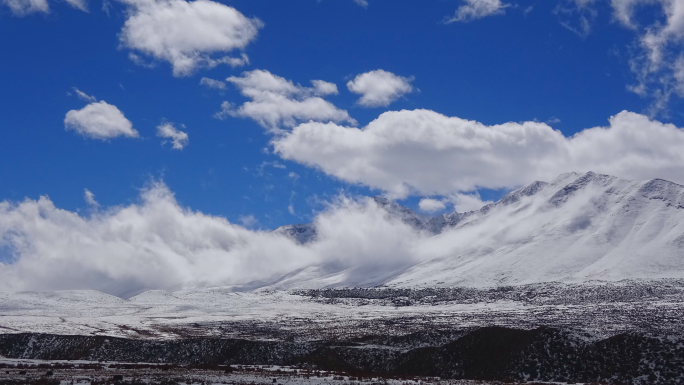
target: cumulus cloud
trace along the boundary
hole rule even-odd
[[[205,87],[221,90],[225,90],[226,86],[225,82],[222,81],[204,77],[200,79],[200,85],[207,86]]]
[[[332,95],[337,95],[338,93],[337,85],[333,83],[320,80],[311,80],[314,87],[314,93],[319,96]]]
[[[447,23],[460,22],[466,22],[490,16],[504,14],[506,8],[510,6],[509,4],[505,4],[498,0],[464,0],[462,5],[456,10],[454,15],[446,20]]]
[[[243,53],[237,57],[225,55],[230,52],[243,49],[256,38],[258,31],[264,24],[256,18],[248,18],[234,8],[209,0],[198,0],[189,2],[184,0],[122,0],[130,6],[128,17],[120,34],[120,42],[122,46],[158,60],[168,61],[172,66],[174,76],[187,76],[200,67],[214,67],[221,64],[225,64],[235,67],[248,64],[248,57]]]
[[[259,221],[252,215],[244,215],[246,216],[241,216],[240,215],[239,220],[244,227],[249,228],[253,228],[258,227],[259,223]]]
[[[450,194],[448,198],[452,202],[454,206],[454,210],[458,212],[467,212],[477,210],[486,205],[493,202],[489,201],[483,201],[478,193],[474,192],[469,194],[459,193]]]
[[[246,229],[221,217],[212,216],[181,207],[167,187],[161,183],[156,183],[143,190],[140,202],[96,211],[87,217],[57,207],[45,196],[37,200],[27,199],[20,203],[0,202],[0,246],[10,248],[16,257],[12,263],[0,265],[0,290],[38,290],[93,289],[116,295],[131,295],[146,289],[162,289],[173,290],[193,287],[244,284],[254,280],[269,281],[293,270],[315,265],[338,271],[354,266],[397,266],[413,259],[410,247],[421,236],[399,220],[391,218],[370,199],[353,199],[341,197],[330,204],[316,219],[318,239],[314,244],[302,246],[283,235]]]
[[[355,3],[360,6],[365,8],[368,7],[368,3],[367,0],[353,0],[354,2]]]
[[[556,124],[561,123],[561,120],[558,118],[554,116],[553,116],[547,120],[546,123],[550,125],[552,125]]]
[[[317,121],[347,122],[356,125],[355,120],[350,117],[347,111],[339,109],[320,96],[336,93],[337,89],[334,84],[322,81],[313,81],[313,87],[304,87],[264,70],[255,70],[243,73],[240,77],[231,76],[225,80],[236,86],[244,96],[252,100],[238,106],[225,101],[222,105],[222,110],[215,116],[219,118],[234,117],[251,118],[271,132],[276,133],[280,132],[283,127],[294,127],[298,122]]]
[[[446,207],[445,201],[429,198],[424,198],[419,201],[419,207],[421,211],[431,213],[444,210]]]
[[[104,101],[90,103],[80,110],[72,110],[67,113],[64,122],[66,130],[73,130],[82,135],[94,139],[105,140],[121,136],[130,137],[138,137],[139,133],[134,129],[131,123],[116,106],[108,104]]]
[[[412,78],[407,78],[396,75],[390,72],[379,69],[357,75],[352,81],[347,82],[347,87],[351,92],[362,95],[357,102],[359,105],[367,107],[380,107],[388,105],[402,96],[413,91],[411,84]]]
[[[274,152],[283,158],[316,168],[343,181],[367,186],[385,191],[390,197],[402,198],[412,194],[423,196],[445,196],[456,192],[471,191],[481,188],[508,188],[522,185],[535,180],[549,180],[561,173],[569,171],[595,171],[634,180],[660,177],[684,184],[681,170],[684,165],[684,130],[635,113],[624,111],[610,118],[609,126],[586,129],[569,138],[546,124],[538,122],[508,123],[490,126],[456,117],[449,117],[427,110],[385,112],[362,129],[330,123],[302,123],[289,133],[276,137],[272,141]]]
[[[174,127],[171,123],[165,123],[157,126],[157,136],[164,138],[170,139],[172,144],[173,149],[182,150],[189,142],[189,138],[187,133],[179,130]]]

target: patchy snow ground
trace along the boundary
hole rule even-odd
[[[134,338],[173,339],[194,336],[255,339],[279,339],[312,340],[352,338],[367,335],[403,335],[418,331],[463,330],[474,327],[495,325],[522,328],[553,326],[577,330],[601,337],[634,330],[659,334],[683,334],[681,321],[684,317],[684,280],[660,280],[656,281],[626,281],[615,283],[589,283],[578,285],[553,283],[482,289],[466,288],[434,289],[395,289],[391,288],[288,291],[233,292],[229,287],[174,292],[149,291],[128,299],[124,299],[94,291],[68,291],[45,293],[26,292],[16,293],[0,292],[0,333],[43,333],[69,335],[101,335]]]

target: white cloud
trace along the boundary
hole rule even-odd
[[[504,14],[506,8],[510,6],[509,4],[505,4],[498,0],[463,0],[464,4],[462,5],[456,10],[454,15],[446,20],[447,23],[460,22],[466,22],[490,16]]]
[[[354,4],[355,3],[360,6],[365,8],[368,7],[368,3],[367,0],[354,0]]]
[[[487,204],[492,203],[491,201],[482,201],[480,195],[476,192],[474,193],[466,194],[460,193],[450,194],[449,197],[454,206],[454,210],[458,212],[467,212],[477,210]]]
[[[259,223],[259,221],[252,215],[247,215],[245,216],[241,216],[240,215],[239,220],[242,225],[243,226],[247,228],[253,228],[258,227]]]
[[[112,5],[110,1],[108,0],[103,0],[102,3],[101,10],[108,16],[106,17],[111,17],[111,13]]]
[[[173,149],[182,150],[189,142],[189,138],[187,133],[179,130],[174,127],[171,123],[165,123],[157,126],[157,136],[165,138],[171,139]]]
[[[244,53],[237,57],[224,55],[232,51],[244,49],[256,36],[263,23],[255,18],[249,19],[235,9],[217,2],[206,0],[198,0],[189,2],[182,0],[122,0],[130,6],[129,15],[120,34],[121,45],[159,60],[167,61],[172,65],[174,76],[187,76],[200,67],[213,67],[223,63],[234,67],[248,64],[248,58]]]
[[[11,11],[14,16],[24,16],[35,13],[49,13],[50,9],[47,0],[0,0],[0,4],[3,4],[10,8]],[[64,0],[73,7],[81,10],[87,13],[87,2],[84,0]]]
[[[445,201],[428,198],[424,198],[419,201],[419,207],[421,211],[431,213],[444,210],[446,207]]]
[[[639,5],[659,4],[662,14],[666,17],[666,21],[663,25],[657,22],[644,28],[643,33],[640,39],[642,45],[648,52],[648,56],[651,63],[656,66],[661,64],[664,59],[666,49],[668,44],[684,41],[684,4],[679,0],[613,0],[612,4],[614,8],[616,19],[629,28],[640,29],[639,25],[634,19],[635,10]]]
[[[553,116],[547,120],[546,123],[550,125],[552,125],[560,123],[561,121],[560,119],[554,116]]]
[[[636,83],[628,85],[627,89],[641,96],[652,98],[651,115],[655,115],[666,109],[672,96],[677,95],[684,98],[684,79],[678,75],[678,62],[683,59],[682,48],[684,44],[684,3],[680,0],[610,0],[614,19],[623,26],[633,31],[636,36],[636,50],[629,50],[629,66],[636,78]],[[583,37],[588,35],[598,14],[597,0],[565,0],[564,4],[559,4],[555,11],[556,15],[569,16],[560,20],[562,25]]]
[[[75,92],[78,97],[85,101],[90,103],[98,101],[97,100],[97,98],[93,96],[89,95],[75,87],[72,87],[73,91]]]
[[[64,0],[73,7],[85,12],[88,12],[87,5],[87,0]]]
[[[347,87],[351,92],[362,95],[357,104],[367,107],[379,107],[388,105],[402,96],[413,91],[411,84],[412,78],[405,78],[383,70],[380,69],[357,75],[352,81],[347,82]]]
[[[424,198],[419,201],[419,207],[421,211],[428,213],[434,213],[445,210],[448,202],[454,205],[454,211],[459,212],[467,212],[474,211],[479,209],[487,204],[492,203],[491,201],[483,201],[478,192],[470,193],[457,193],[459,192],[450,194],[443,199]]]
[[[582,38],[586,38],[591,33],[593,24],[598,15],[597,10],[592,6],[597,0],[560,0],[557,4],[553,11],[562,26]]]
[[[271,162],[267,161],[263,161],[260,165],[256,167],[257,175],[262,176],[267,174],[268,173],[264,170],[268,167],[272,167],[278,169],[286,169],[285,165],[277,161],[273,161]]]
[[[642,51],[631,59],[631,69],[636,74],[638,83],[628,88],[641,95],[656,96],[656,105],[665,106],[671,94],[676,93],[684,98],[684,80],[678,74],[678,63],[684,59],[681,49],[684,42],[684,3],[679,0],[611,0],[614,11],[614,16],[622,25],[635,31]],[[635,15],[637,11],[648,6],[649,12],[657,7],[659,17],[649,24],[643,25],[637,21]]]
[[[228,222],[225,218],[208,215],[181,207],[165,185],[158,183],[144,190],[140,202],[96,211],[87,217],[56,207],[46,196],[36,200],[27,199],[19,203],[0,202],[0,246],[9,247],[17,258],[10,264],[0,264],[0,290],[36,290],[93,289],[117,295],[133,294],[146,289],[161,289],[174,290],[193,287],[243,284],[257,280],[272,280],[295,269],[313,265],[334,266],[338,268],[373,266],[364,271],[405,263],[413,258],[410,247],[421,236],[399,220],[391,218],[370,199],[354,200],[340,197],[315,219],[319,241],[307,246],[298,245],[286,236],[260,231],[252,231]],[[250,226],[255,222],[247,216],[241,219]]]
[[[204,77],[200,79],[200,85],[207,86],[205,87],[221,90],[225,90],[226,86],[225,82],[218,80],[217,80]]]
[[[314,87],[314,93],[319,96],[332,95],[337,95],[338,93],[337,85],[333,83],[320,80],[311,80]]]
[[[297,181],[300,177],[300,175],[294,172],[289,172],[288,177],[295,181]]]
[[[487,126],[477,122],[446,116],[427,110],[385,112],[362,129],[330,123],[304,123],[294,128],[291,132],[273,139],[274,152],[283,158],[317,168],[330,175],[350,183],[361,184],[385,191],[389,196],[399,198],[409,195],[444,196],[457,192],[470,191],[480,188],[508,188],[522,185],[535,180],[549,180],[566,171],[595,171],[634,180],[639,180],[659,177],[684,184],[684,177],[681,171],[684,164],[684,131],[672,125],[650,120],[645,116],[624,111],[610,118],[610,126],[586,129],[569,138],[546,124],[537,122],[509,123]]]
[[[150,69],[156,67],[157,63],[155,62],[142,57],[132,52],[128,54],[129,60],[130,60],[139,66]]]
[[[95,196],[92,192],[87,189],[84,189],[84,199],[89,206],[95,207],[99,206],[99,203],[95,200]]]
[[[684,54],[678,58],[674,64],[674,76],[677,82],[678,92],[680,95],[684,95]]]
[[[67,113],[64,120],[66,130],[73,130],[82,135],[90,138],[104,140],[120,136],[133,137],[139,137],[138,132],[133,128],[131,123],[116,106],[108,104],[104,101],[91,103],[79,110],[72,110]]]
[[[320,95],[332,93],[332,83],[313,81],[314,87],[304,87],[264,70],[254,70],[244,73],[239,77],[230,77],[225,80],[235,85],[243,95],[251,99],[238,107],[225,101],[222,105],[222,111],[215,115],[219,118],[234,117],[251,118],[265,128],[274,133],[280,132],[282,127],[294,127],[298,122],[313,121],[327,121],[356,123],[345,110],[339,109],[329,102],[321,98]]]
[[[9,7],[12,12],[14,16],[24,16],[30,14],[39,12],[44,13],[49,13],[49,6],[46,0],[2,0],[2,3]]]

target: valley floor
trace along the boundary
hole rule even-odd
[[[0,358],[0,385],[38,385],[42,384],[47,385],[147,384],[174,385],[210,385],[229,384],[240,385],[257,384],[290,385],[339,385],[346,384],[369,385],[373,384],[392,385],[416,385],[420,384],[451,385],[498,385],[503,383],[496,381],[483,381],[442,379],[434,377],[400,376],[377,376],[343,372],[325,371],[268,365],[264,366],[244,366],[208,365],[201,366],[117,363],[113,362],[15,360]],[[505,382],[510,385],[521,384],[516,382]],[[536,382],[538,384],[553,384],[549,383]],[[530,385],[535,383],[523,382]]]
[[[155,384],[167,380],[201,383],[274,383],[270,373],[244,369],[225,374],[226,366],[259,365],[298,368],[296,377],[292,371],[275,377],[277,383],[348,383],[361,372],[371,383],[370,377],[387,376],[403,383],[409,378],[420,377],[423,383],[435,382],[427,376],[452,380],[441,383],[474,384],[455,380],[544,381],[625,384],[684,384],[684,280],[597,282],[577,284],[548,283],[494,288],[359,288],[310,290],[234,292],[227,287],[176,292],[148,291],[127,300],[92,291],[40,293],[0,293],[0,355],[12,359],[111,361],[131,363],[152,362],[158,366],[116,374],[125,367],[98,367],[87,375],[95,384],[117,374],[132,382],[134,376],[145,376]],[[56,384],[61,369],[54,368],[52,376],[45,376],[49,367],[25,370],[35,376],[28,379],[18,376],[18,367],[0,374],[0,385],[30,383]],[[313,377],[310,371],[347,372]],[[206,364],[221,370],[207,373]],[[163,374],[159,365],[169,366]],[[203,364],[205,372],[196,373]]]

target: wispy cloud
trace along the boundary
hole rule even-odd
[[[98,101],[97,100],[97,98],[93,96],[89,95],[75,87],[72,87],[73,90],[79,98],[85,101],[90,103]]]
[[[505,9],[511,5],[505,4],[498,0],[463,0],[463,4],[457,8],[454,15],[445,20],[446,23],[463,22],[468,22],[474,20],[496,15],[501,15],[505,13]]]
[[[170,139],[172,144],[173,149],[181,150],[189,144],[189,137],[187,133],[179,130],[174,127],[172,123],[165,123],[157,126],[157,136],[164,138]]]

